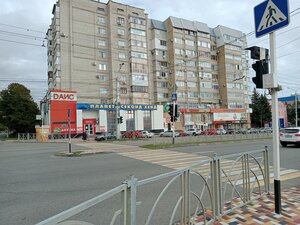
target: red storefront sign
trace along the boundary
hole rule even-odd
[[[76,118],[76,110],[77,96],[76,92],[72,91],[68,91],[52,90],[54,91],[50,91],[50,114],[51,112],[50,121],[50,127],[51,133],[58,134],[68,134],[70,129],[72,134],[76,134],[77,132],[76,127],[77,129]],[[68,116],[68,110],[70,110],[70,116]],[[70,121],[70,128],[69,125],[69,119]]]

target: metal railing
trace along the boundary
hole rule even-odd
[[[19,141],[28,141],[35,140],[36,138],[36,134],[34,133],[18,133],[18,137],[17,135]]]
[[[115,211],[109,208],[111,212],[110,218],[106,218],[106,224],[115,225],[115,224],[130,225],[145,224],[143,225],[158,224],[210,224],[219,219],[224,215],[239,207],[243,206],[252,201],[266,194],[269,194],[269,168],[268,151],[266,147],[265,149],[238,154],[234,154],[222,156],[215,155],[210,159],[198,163],[186,168],[166,173],[143,180],[139,180],[132,176],[121,185],[107,192],[89,200],[39,223],[36,225],[44,225],[65,224],[76,215],[100,203],[105,204],[105,201],[120,195],[121,199]],[[88,224],[83,221],[90,217],[76,217],[80,219],[76,224]],[[106,212],[105,216],[95,219],[103,222],[104,217],[108,217]],[[101,210],[97,209],[95,214],[99,214]]]

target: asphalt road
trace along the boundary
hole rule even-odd
[[[54,153],[67,149],[67,144],[63,143],[23,143],[5,142],[1,141],[0,147],[0,224],[7,225],[24,225],[35,224],[49,217],[111,189],[121,184],[130,175],[135,175],[137,178],[142,179],[170,171],[172,170],[165,167],[126,157],[114,153],[102,154],[80,157],[55,157]],[[246,141],[242,142],[233,142],[218,144],[206,144],[195,146],[189,146],[182,148],[176,148],[170,150],[200,154],[202,155],[209,154],[213,151],[221,155],[259,149],[266,145],[271,146],[271,141]],[[282,167],[300,170],[299,158],[300,154],[300,148],[289,147],[281,149],[281,157]],[[107,202],[106,209],[95,209],[84,215],[93,221],[93,217],[100,211],[104,211],[110,208],[112,203]],[[140,196],[147,199],[152,198],[154,188],[150,187],[144,189]],[[300,185],[300,179],[286,181],[287,186]],[[163,209],[160,213],[166,213]]]

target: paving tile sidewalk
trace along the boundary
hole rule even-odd
[[[272,195],[264,197],[246,206],[236,210],[224,216],[220,220],[213,223],[215,225],[226,225],[224,224],[233,225],[255,225],[259,224],[270,225],[300,225],[300,187],[293,187],[293,188],[282,190],[282,210],[280,215],[275,213],[274,196]],[[195,225],[204,224],[200,222]]]

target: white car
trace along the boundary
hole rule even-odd
[[[158,136],[163,137],[173,137],[173,132],[175,131],[167,131],[160,133],[160,135]],[[179,137],[179,133],[177,132],[175,132],[175,137]]]
[[[154,135],[154,133],[147,131],[141,131],[142,136],[145,138],[152,138]]]
[[[191,128],[186,131],[187,135],[191,136],[195,136],[200,134],[198,129],[196,128]]]
[[[218,129],[217,128],[217,133],[220,135],[224,135],[228,132],[224,129],[222,128]]]
[[[281,130],[280,133],[280,142],[283,147],[285,147],[289,144],[300,145],[300,127],[289,127],[291,128],[286,128]]]

